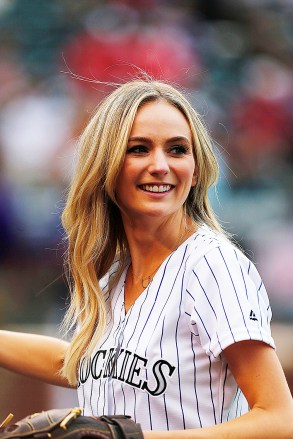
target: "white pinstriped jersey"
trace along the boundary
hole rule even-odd
[[[260,340],[274,347],[270,331],[271,312],[267,295],[262,281],[255,267],[242,252],[206,226],[202,226],[170,255],[162,264],[148,288],[142,293],[125,316],[124,303],[124,287],[126,268],[113,291],[107,291],[107,282],[109,275],[103,280],[106,299],[109,307],[107,328],[91,358],[80,362],[78,391],[79,401],[86,415],[119,414],[128,414],[146,430],[184,429],[208,426],[235,418],[248,411],[248,404],[230,372],[222,352],[228,346],[240,340]]]

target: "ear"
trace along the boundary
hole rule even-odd
[[[193,174],[191,187],[194,187],[196,185],[198,176],[198,167],[199,166],[195,165],[194,173]]]

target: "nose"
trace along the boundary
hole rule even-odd
[[[168,159],[165,153],[162,149],[156,149],[154,150],[153,150],[150,156],[149,170],[150,174],[155,175],[164,175],[168,173],[169,171],[169,166]]]

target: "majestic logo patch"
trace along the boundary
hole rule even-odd
[[[249,316],[250,320],[257,321],[258,321],[258,320],[254,312],[253,311],[252,309],[250,312],[250,318]]]

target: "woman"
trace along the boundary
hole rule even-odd
[[[71,344],[55,339],[33,335],[1,332],[0,362],[4,367],[60,385],[77,385],[80,405],[84,408],[84,415],[128,414],[143,427],[145,438],[286,438],[292,437],[292,398],[275,352],[269,326],[271,315],[268,299],[262,281],[254,266],[224,235],[209,206],[207,190],[216,181],[218,168],[209,137],[198,115],[179,91],[165,83],[147,80],[136,80],[118,87],[99,107],[82,135],[79,160],[63,215],[63,222],[68,238],[68,266],[72,281],[72,296],[66,319],[67,328],[75,331]]]

